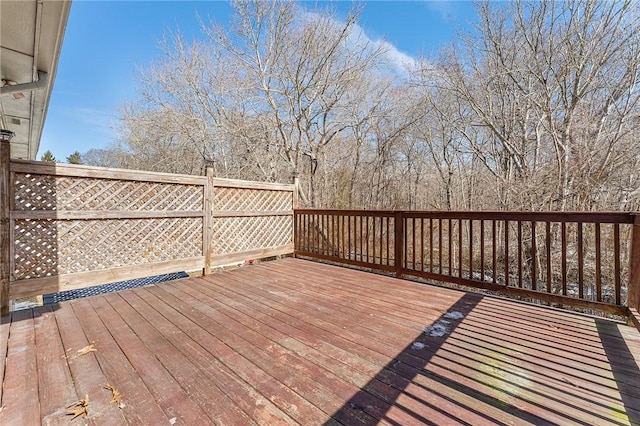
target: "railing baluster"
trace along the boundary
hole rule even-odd
[[[315,241],[317,230],[315,219],[316,214],[311,214],[310,217],[311,239],[310,237],[311,244],[311,248],[313,253],[314,253],[318,252],[316,250]]]
[[[390,266],[390,252],[389,254],[390,246],[390,217],[387,217],[386,224],[386,262],[387,266]],[[394,227],[394,231],[395,233],[395,229]]]
[[[453,251],[452,236],[452,219],[449,219],[448,224],[448,245],[449,243],[448,252],[448,275],[453,276],[452,267],[453,266],[452,261],[453,254],[452,249]]]
[[[358,216],[359,224],[359,233],[358,237],[359,241],[359,249],[360,261],[363,261],[363,257],[364,251],[363,246],[364,248],[363,223],[363,216]]]
[[[505,286],[509,286],[509,221],[505,219],[504,224],[504,241],[505,245],[504,250],[504,258],[505,266],[504,264],[505,272]]]
[[[565,297],[567,294],[567,269],[566,271],[567,265],[567,253],[566,230],[566,223],[563,221],[561,224],[561,253],[562,261],[561,259],[562,265],[562,293]]]
[[[596,300],[601,303],[602,299],[602,288],[601,265],[601,237],[600,224],[596,222],[594,231],[595,233],[595,271],[596,275],[595,279],[596,289]]]
[[[328,243],[327,239],[328,239],[327,227],[326,225],[327,215],[325,214],[321,214],[320,217],[320,229],[321,249],[323,254],[327,255],[328,253],[327,247]]]
[[[621,302],[621,292],[620,261],[620,230],[619,223],[615,223],[614,226],[614,277],[615,299],[615,304],[620,306]]]
[[[376,228],[377,217],[373,217],[372,230],[373,237],[372,246],[372,250],[373,262],[374,264],[378,264],[377,260],[376,259],[376,243],[377,239]]]
[[[404,260],[403,256],[406,250],[406,228],[402,212],[395,212],[394,217],[394,262],[396,277],[401,278],[404,265]]]
[[[537,290],[537,280],[536,259],[537,251],[536,226],[536,222],[532,220],[531,225],[531,282],[531,286],[532,290]]]
[[[348,259],[352,261],[352,255],[351,236],[352,232],[351,227],[351,220],[352,216],[348,214],[347,219],[347,233]]]
[[[310,215],[306,213],[305,218],[305,228],[306,226],[305,234],[306,250],[307,252],[311,252],[311,242],[312,234],[311,236],[312,229]]]
[[[484,236],[485,232],[484,231],[484,220],[480,220],[480,279],[481,281],[485,281],[485,255],[484,250],[485,252]]]
[[[332,257],[340,257],[339,246],[340,241],[339,236],[339,215],[332,213],[331,218],[332,216]]]
[[[518,227],[517,225],[518,233],[518,287],[521,288],[523,287],[522,266],[523,257],[522,256],[522,221],[518,219]]]
[[[497,232],[496,221],[495,218],[492,222],[492,279],[493,283],[497,283]]]
[[[461,279],[462,276],[463,264],[463,223],[462,219],[458,219],[458,224],[458,275]]]
[[[552,289],[551,290],[552,280],[552,273],[551,250],[551,222],[547,220],[546,225],[546,234],[545,238],[546,242],[546,283],[547,293],[551,293]]]
[[[365,218],[365,252],[366,260],[365,260],[368,264],[369,260],[369,240],[370,236],[369,231],[369,217],[368,214]]]
[[[439,272],[442,276],[443,270],[443,253],[442,239],[443,235],[442,228],[442,219],[438,219],[438,223],[439,223],[438,227],[439,237],[438,241],[439,251]]]
[[[429,218],[429,245],[430,243],[429,250],[430,262],[429,267],[429,271],[433,273],[433,218]]]
[[[584,264],[583,239],[583,224],[579,222],[576,224],[577,228],[577,245],[578,267],[578,284],[579,298],[584,298]]]
[[[406,220],[406,222],[404,217],[402,217],[401,220],[403,232],[401,233],[402,235],[402,246],[404,251],[401,264],[403,268],[407,268],[408,258],[408,220]]]
[[[469,278],[473,280],[473,220],[469,220]]]
[[[345,217],[344,213],[339,216],[340,228],[340,236],[341,234],[340,242],[341,254],[341,258],[346,258],[345,251]]]
[[[420,270],[424,272],[425,255],[424,252],[424,218],[421,218],[420,221],[421,224],[420,229],[421,229],[420,234],[420,245],[421,249],[420,266],[421,264]]]
[[[415,218],[411,218],[412,226],[412,269],[416,269],[416,261],[415,263],[416,258],[415,253],[416,255],[416,233]]]

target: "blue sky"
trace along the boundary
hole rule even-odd
[[[82,152],[95,148],[105,148],[118,137],[114,129],[121,104],[135,99],[140,67],[144,67],[161,54],[156,44],[165,31],[177,29],[188,38],[200,37],[198,14],[205,18],[209,17],[226,26],[232,9],[226,1],[106,1],[73,0],[38,156],[49,149],[60,162],[76,150]],[[423,54],[428,57],[436,53],[439,48],[453,39],[473,18],[473,6],[465,1],[366,1],[359,22],[369,39],[389,41],[400,53],[416,58]],[[336,3],[339,14],[346,14],[353,3],[345,1]],[[307,2],[311,9],[316,2]]]

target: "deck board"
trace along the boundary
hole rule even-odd
[[[109,399],[105,398],[106,392],[103,386],[109,382],[100,365],[94,352],[82,355],[77,352],[91,344],[88,339],[70,303],[56,304],[54,313],[58,325],[65,325],[57,328],[65,351],[67,361],[73,381],[76,395],[80,397],[88,396],[90,403],[90,418],[92,424],[125,424],[125,418],[123,413],[129,410],[114,409]]]
[[[42,308],[34,309],[34,323],[36,347],[43,347],[49,350],[37,350],[36,356],[38,379],[38,389],[40,404],[40,416],[45,424],[52,425],[68,423],[65,408],[79,399],[76,393],[66,355],[58,330],[56,319],[51,307],[47,306]]]
[[[40,403],[38,393],[38,378],[33,314],[32,310],[13,312],[10,317],[12,322],[8,336],[7,351],[3,386],[4,390],[1,403],[3,410],[0,414],[0,422],[9,421],[15,424],[40,424]]]
[[[110,384],[122,393],[124,406],[121,410],[126,420],[132,424],[167,424],[171,417],[167,417],[145,385],[138,373],[129,361],[87,299],[74,300],[70,303],[77,318],[83,329],[88,341],[97,348],[96,352],[92,352],[78,357],[79,358],[95,356],[105,379],[105,383],[101,384],[99,390],[103,395],[99,400],[104,404],[110,400],[110,395],[104,393],[102,389],[105,384]],[[94,374],[94,371],[87,371],[80,374]],[[121,409],[111,405],[112,411]],[[90,417],[93,411],[90,405],[89,410]],[[97,393],[98,389],[92,389]]]
[[[226,271],[62,303],[51,307],[15,313],[0,324],[0,348],[8,354],[0,362],[4,363],[0,423],[21,425],[67,423],[66,406],[76,399],[89,394],[89,424],[258,424],[262,425],[443,424],[640,424],[640,332],[618,323],[559,310],[421,284],[298,259],[286,259]],[[123,393],[123,407],[110,403],[110,393],[102,387],[108,382]],[[447,320],[448,334],[430,337],[424,329]],[[92,343],[97,350],[81,356],[76,351]],[[461,313],[461,318],[446,317],[452,311]]]

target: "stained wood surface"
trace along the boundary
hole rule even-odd
[[[10,221],[11,201],[12,196],[11,175],[9,171],[10,159],[10,142],[0,141],[0,315],[4,316],[9,313],[9,284],[12,267],[11,258],[12,247],[11,246],[11,230],[13,225]]]
[[[618,323],[512,301],[445,289],[298,259],[285,259],[222,272],[77,300],[5,317],[0,327],[0,349],[5,349],[0,424],[84,424],[65,415],[66,405],[89,394],[88,421],[93,424],[223,424],[228,425],[411,424],[638,424],[640,420],[640,333],[635,329]],[[110,403],[111,393],[102,387],[108,383],[123,393],[122,406]],[[76,351],[92,344],[96,351],[81,355]]]

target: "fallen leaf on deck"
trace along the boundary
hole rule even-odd
[[[84,355],[90,352],[96,352],[97,350],[94,346],[93,344],[86,346],[83,348],[77,351],[78,355]]]
[[[122,394],[115,388],[109,384],[104,384],[104,388],[111,391],[112,393],[112,398],[110,402],[113,404],[117,404],[120,406],[122,398]]]
[[[79,416],[86,418],[88,414],[89,399],[87,394],[86,397],[75,402],[67,407],[67,415],[72,415],[72,420]]]

